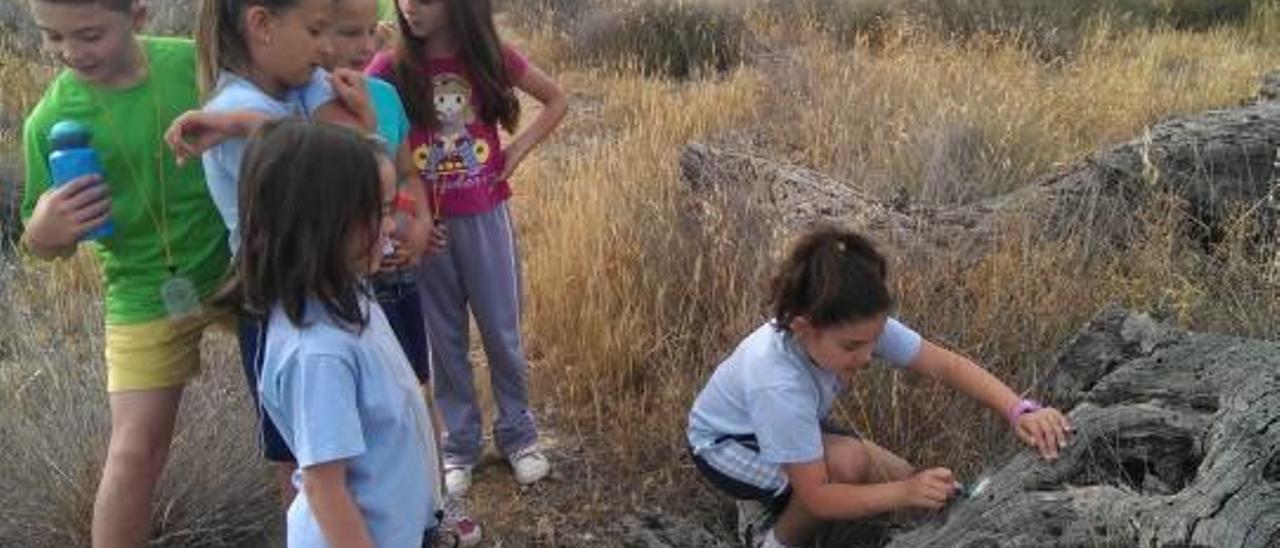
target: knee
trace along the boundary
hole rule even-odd
[[[828,445],[826,458],[829,477],[831,481],[838,483],[867,483],[870,466],[870,457],[868,451],[860,441],[849,438],[843,438]]]
[[[137,477],[150,478],[158,477],[164,468],[169,452],[169,439],[160,440],[153,436],[131,436],[126,433],[115,433],[112,437],[108,450],[106,466],[116,474],[126,474]]]

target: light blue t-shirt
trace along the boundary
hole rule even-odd
[[[365,521],[375,546],[393,548],[421,548],[425,531],[436,526],[438,473],[432,425],[420,386],[380,306],[363,296],[361,304],[368,312],[369,323],[361,333],[345,329],[315,300],[308,302],[303,326],[294,325],[279,306],[273,308],[268,324],[259,391],[261,403],[297,459],[299,470],[293,481],[299,492],[287,512],[287,545],[291,548],[328,547],[305,494],[301,469],[344,459],[348,488]]]
[[[405,108],[395,87],[389,83],[378,78],[365,76],[366,86],[376,118],[377,128],[378,133],[386,142],[388,154],[394,160],[402,144],[408,136],[410,125]]]
[[[695,453],[713,445],[718,438],[727,435],[755,435],[762,457],[766,461],[778,464],[813,462],[823,456],[821,421],[827,417],[842,387],[838,375],[815,365],[790,333],[777,330],[773,322],[766,322],[742,341],[732,354],[719,365],[695,401],[689,416],[688,440]],[[898,367],[905,367],[916,357],[921,346],[921,335],[894,319],[889,317],[872,354]]]
[[[274,119],[295,116],[310,117],[320,107],[335,97],[327,72],[318,68],[307,85],[287,91],[283,100],[268,95],[247,79],[233,73],[224,71],[220,74],[212,97],[201,110],[208,112],[254,111]],[[234,255],[238,250],[239,241],[238,220],[238,186],[241,161],[247,142],[245,138],[233,138],[225,141],[205,152],[202,157],[209,192],[228,230],[229,247]]]

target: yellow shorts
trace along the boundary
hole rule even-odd
[[[205,330],[214,326],[235,330],[235,317],[229,311],[206,306],[201,312],[180,318],[167,318],[138,324],[122,325],[107,324],[105,328],[105,352],[108,392],[117,392],[175,387],[185,384],[200,372],[200,343]]]

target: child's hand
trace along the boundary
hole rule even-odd
[[[504,163],[504,167],[498,178],[494,180],[497,182],[509,180],[527,155],[529,149],[518,142],[513,142],[509,147],[503,150]]]
[[[392,254],[383,256],[380,263],[380,271],[385,272],[392,272],[410,265],[414,260],[415,256],[409,245],[404,242],[392,239],[394,252]]]
[[[376,49],[380,51],[392,45],[397,29],[397,23],[393,21],[379,21],[376,28],[375,37]]]
[[[197,156],[230,138],[247,137],[255,127],[266,120],[266,116],[257,113],[241,112],[214,113],[192,110],[181,115],[173,121],[164,134],[164,140],[173,151],[177,161],[180,166],[190,159]]]
[[[82,235],[103,225],[109,220],[111,203],[108,185],[100,184],[101,178],[97,175],[86,175],[73,180],[62,186],[49,190],[39,197],[24,233],[24,237],[31,251],[42,258],[67,255],[73,250]]]
[[[444,251],[448,245],[448,231],[447,226],[442,222],[433,225],[429,233],[426,245],[423,250],[423,257],[436,255]]]
[[[372,107],[365,81],[365,77],[362,73],[346,68],[336,68],[328,75],[335,94],[347,109],[356,116],[364,130],[371,133],[377,131],[377,123],[376,116]]]
[[[955,492],[956,483],[951,471],[946,468],[932,468],[918,472],[910,478],[902,482],[903,488],[901,506],[922,508],[932,510],[941,509]]]
[[[1024,414],[1018,417],[1015,431],[1017,435],[1024,443],[1037,449],[1044,458],[1051,460],[1056,459],[1061,448],[1067,446],[1069,433],[1073,431],[1073,427],[1058,410],[1051,408],[1046,408],[1041,410]]]
[[[415,219],[407,239],[403,240],[392,239],[395,252],[382,260],[382,267],[383,271],[392,271],[417,264],[423,255],[429,243],[432,230],[427,220]]]

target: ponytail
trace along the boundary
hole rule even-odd
[[[855,232],[828,226],[812,229],[795,244],[773,279],[770,289],[770,310],[779,329],[789,331],[793,318],[804,315],[817,327],[827,327],[851,321],[866,319],[889,311],[894,303],[887,285],[887,263],[870,240]]]

